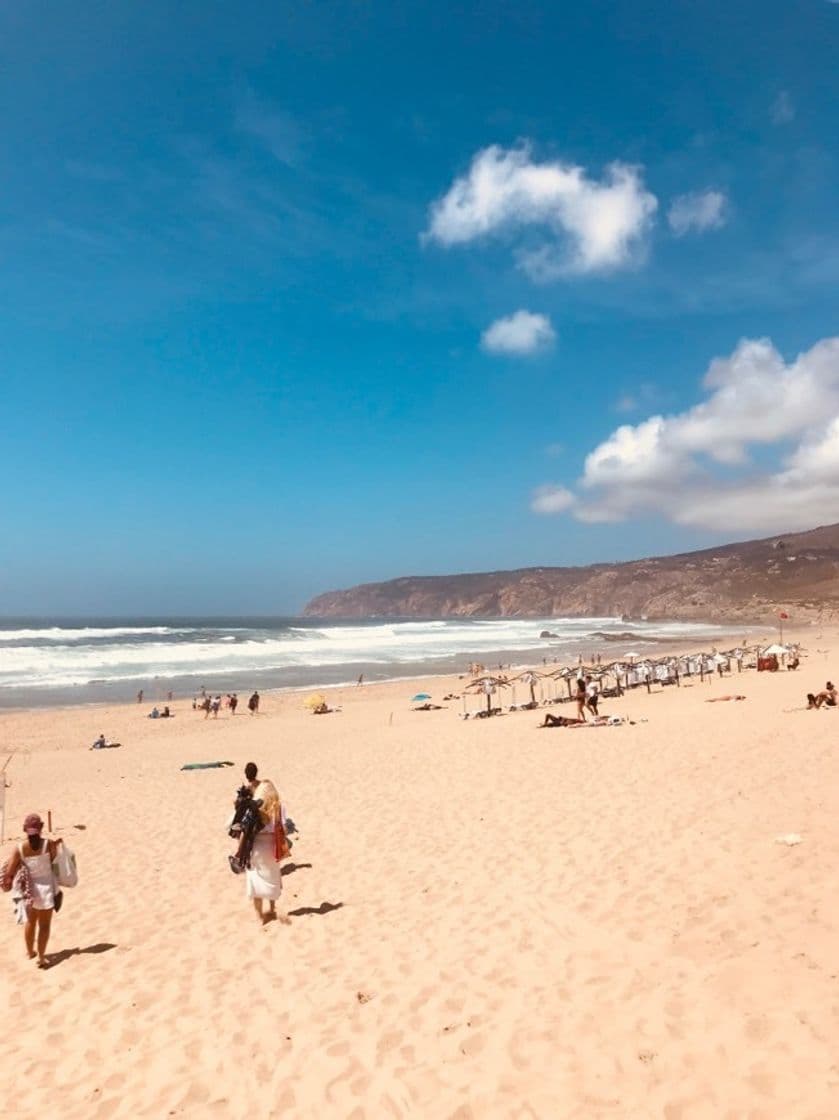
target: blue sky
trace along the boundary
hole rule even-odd
[[[144,3],[6,5],[1,15],[3,120],[2,201],[3,399],[0,613],[289,612],[323,589],[406,575],[634,558],[839,520],[839,5],[829,0],[551,4]]]

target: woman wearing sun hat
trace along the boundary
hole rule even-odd
[[[30,959],[36,958],[35,941],[37,930],[37,955],[39,968],[46,968],[46,951],[56,899],[56,888],[52,867],[60,840],[43,839],[44,822],[37,813],[31,813],[24,819],[23,828],[26,838],[14,851],[6,865],[2,885],[4,892],[11,889],[15,878],[19,876],[19,883],[25,915],[24,932],[27,954]]]

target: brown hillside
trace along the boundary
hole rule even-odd
[[[306,616],[341,618],[378,617],[440,618],[449,616],[488,617],[618,616],[682,619],[764,620],[780,609],[794,610],[799,618],[839,607],[839,524],[807,531],[665,557],[646,558],[632,562],[425,577],[407,577],[324,593],[309,602],[303,612]]]

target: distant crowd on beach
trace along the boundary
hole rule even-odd
[[[222,698],[221,694],[210,695],[203,687],[199,694],[193,697],[192,704],[193,710],[200,710],[204,712],[206,720],[211,715],[216,719],[222,708],[229,710],[231,716],[235,715],[239,702],[238,695],[234,693],[228,693]],[[248,700],[247,707],[251,716],[258,713],[260,702],[260,697],[258,691],[254,691]]]

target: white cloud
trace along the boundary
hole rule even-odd
[[[542,514],[555,514],[564,512],[573,506],[577,500],[574,494],[566,488],[553,484],[548,484],[541,487],[535,492],[531,504],[531,508],[534,512]]]
[[[657,207],[657,199],[644,188],[639,169],[617,162],[610,164],[602,181],[591,180],[582,167],[557,161],[535,162],[528,144],[509,149],[494,145],[477,152],[467,174],[455,180],[448,192],[431,207],[429,227],[424,237],[447,247],[529,227],[542,227],[549,236],[541,245],[519,251],[519,265],[535,279],[552,279],[563,273],[607,271],[629,264],[640,249]]]
[[[510,355],[532,355],[548,348],[554,343],[556,335],[549,318],[545,315],[532,313],[526,310],[520,310],[508,316],[496,320],[482,333],[481,342],[482,348],[491,353]]]
[[[770,114],[773,124],[780,125],[791,122],[795,116],[795,107],[790,94],[785,90],[781,90],[775,99],[771,107]]]
[[[236,113],[236,124],[240,131],[251,136],[268,150],[279,162],[293,167],[302,162],[303,148],[303,139],[300,127],[292,116],[279,107],[259,98],[252,90],[247,89],[239,100]]]
[[[727,202],[726,196],[722,192],[711,190],[678,196],[673,202],[668,213],[668,222],[675,236],[680,237],[692,231],[700,232],[710,229],[719,228],[724,225],[726,220]]]
[[[705,399],[688,410],[671,416],[653,415],[636,425],[621,425],[586,457],[575,500],[553,509],[542,503],[537,512],[556,512],[573,507],[576,518],[587,522],[620,521],[636,515],[660,514],[679,524],[722,531],[767,533],[798,529],[839,519],[839,337],[822,340],[787,364],[769,340],[744,340],[728,358],[713,360],[704,378]]]

